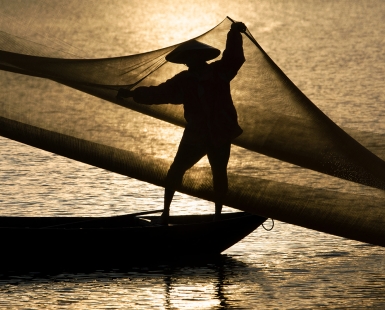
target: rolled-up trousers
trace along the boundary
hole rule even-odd
[[[166,182],[166,188],[173,190],[182,183],[183,177],[186,171],[195,165],[203,156],[207,155],[211,167],[213,179],[213,186],[215,194],[215,203],[222,203],[222,199],[226,195],[228,188],[227,167],[230,155],[231,143],[225,144],[218,147],[210,144],[200,145],[189,144],[181,142],[176,155],[167,175]]]

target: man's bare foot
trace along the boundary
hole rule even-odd
[[[213,218],[213,221],[219,221],[221,217],[221,214],[215,214]]]
[[[163,225],[167,226],[169,222],[169,214],[162,213],[162,215],[160,217],[160,223]]]

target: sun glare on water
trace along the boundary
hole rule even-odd
[[[141,33],[140,43],[142,51],[150,50],[172,45],[182,42],[201,34],[205,32],[213,27],[226,17],[221,15],[218,11],[215,4],[210,5],[205,1],[183,2],[175,3],[175,1],[161,0],[163,1],[150,1],[142,8],[143,16],[134,16],[130,15],[130,6],[122,7],[121,13],[124,17],[118,20],[118,26],[125,28],[136,29],[135,33]]]

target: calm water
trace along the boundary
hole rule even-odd
[[[28,31],[27,22],[23,19],[25,11],[39,13],[42,29],[52,34],[47,39],[47,44],[56,44],[78,55],[93,57],[104,57],[132,54],[162,47],[186,40],[210,29],[228,15],[235,19],[244,21],[255,37],[273,59],[306,95],[338,124],[348,128],[385,133],[385,93],[383,89],[385,70],[384,34],[385,1],[258,1],[244,1],[240,4],[220,1],[159,1],[99,1],[90,8],[85,4],[56,4],[54,0],[40,7],[37,0],[21,7],[17,5],[0,5],[1,19],[17,32],[24,33]],[[180,267],[164,266],[155,269],[99,270],[90,273],[62,274],[45,274],[37,273],[0,275],[0,309],[11,309],[188,309],[319,308],[385,308],[385,249],[304,229],[276,221],[273,231],[268,232],[260,228],[240,243],[225,252],[221,261],[209,265]],[[1,148],[0,167],[0,214],[5,215],[111,215],[158,208],[162,206],[162,189],[32,148],[0,137]],[[210,203],[178,194],[173,204],[173,213],[208,213],[213,211]],[[40,90],[30,89],[27,96],[39,96]],[[264,174],[274,173],[274,167],[263,167]],[[69,89],[68,96],[76,96]],[[240,156],[235,149],[233,156]]]

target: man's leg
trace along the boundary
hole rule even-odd
[[[170,207],[175,191],[176,190],[165,188],[164,197],[164,208],[163,212],[161,216],[165,219],[169,217],[170,209]]]
[[[175,192],[175,188],[181,184],[184,176],[185,172],[198,162],[206,153],[206,151],[204,147],[197,146],[184,143],[180,143],[177,153],[171,166],[167,174],[166,181],[166,186],[164,196],[164,210],[162,214],[162,219],[163,223],[167,224],[170,211],[170,206]]]
[[[227,165],[230,157],[231,143],[218,147],[214,147],[210,148],[207,155],[211,166],[213,177],[213,184],[215,195],[215,211],[214,220],[219,220],[222,209],[223,204],[223,200],[228,190]]]

